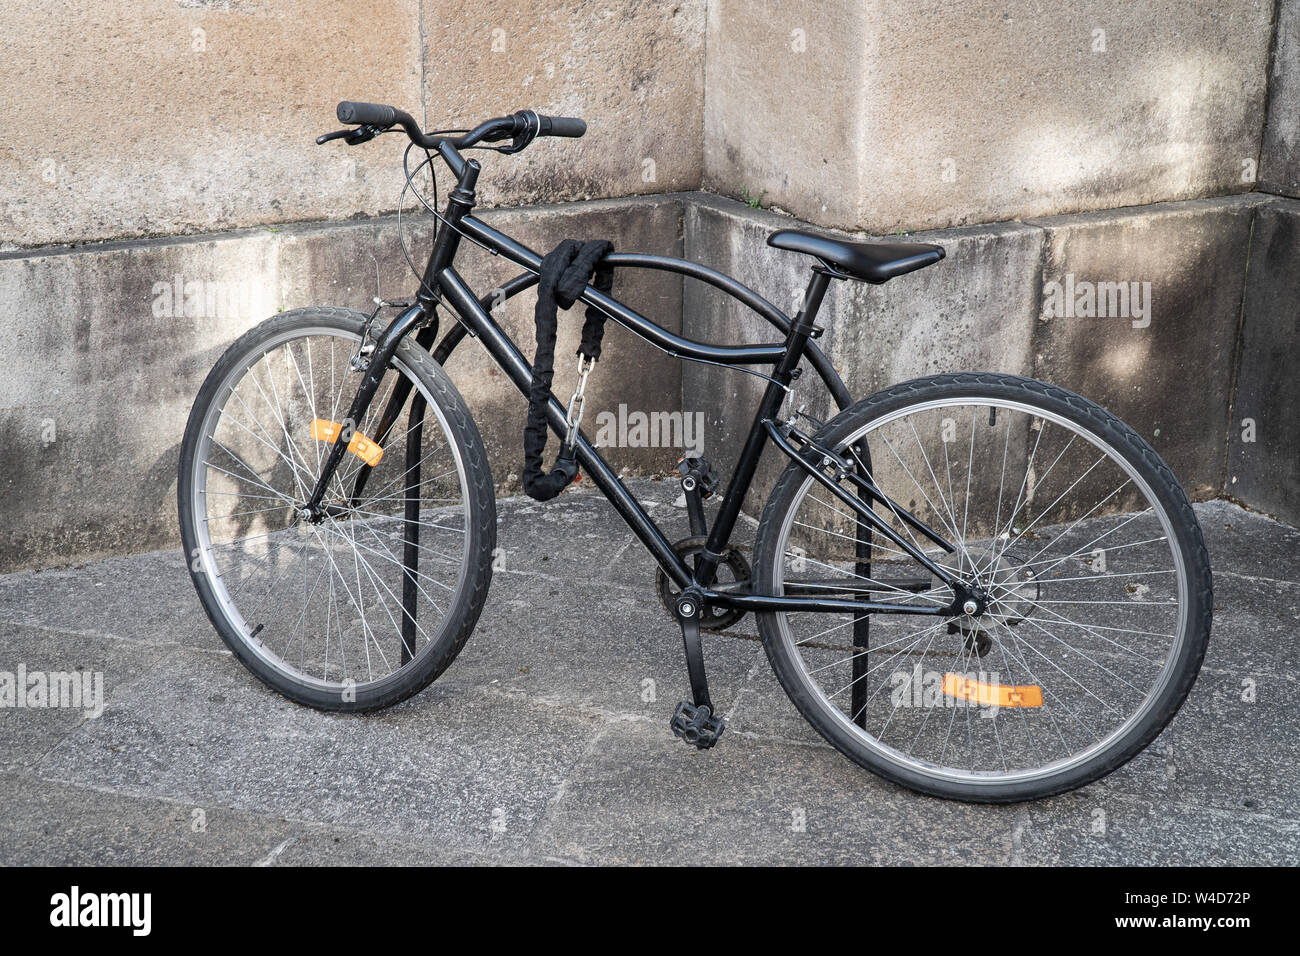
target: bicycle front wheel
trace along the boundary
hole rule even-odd
[[[1056,387],[1015,376],[963,373],[913,380],[869,397],[832,419],[813,439],[870,475],[887,500],[864,495],[881,524],[876,528],[795,463],[782,474],[762,515],[755,551],[756,582],[765,594],[825,596],[928,609],[936,613],[764,613],[758,621],[770,662],[788,695],[817,731],[850,758],[891,780],[939,797],[1007,803],[1069,790],[1109,773],[1147,745],[1171,719],[1191,688],[1207,647],[1212,604],[1210,569],[1200,529],[1183,491],[1163,461],[1133,430],[1087,399]],[[972,582],[979,600],[968,603],[901,543],[963,582]],[[842,477],[838,485],[861,499],[862,486]]]
[[[177,491],[181,532],[195,587],[212,624],[239,660],[268,685],[295,701],[321,709],[359,711],[389,706],[422,689],[450,664],[474,627],[489,588],[496,525],[492,482],[481,438],[459,393],[429,354],[407,339],[399,348],[362,423],[343,421],[361,378],[364,315],[344,309],[314,308],[285,313],[259,325],[232,345],[209,374],[192,409],[182,447]],[[335,441],[349,444],[320,509],[309,518],[302,512]],[[391,398],[406,395],[400,414],[383,435],[376,432]]]

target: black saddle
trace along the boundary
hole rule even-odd
[[[927,243],[853,242],[797,230],[780,230],[770,235],[766,241],[769,246],[815,256],[851,277],[874,284],[879,284],[897,276],[911,272],[940,261],[946,255],[943,247]]]

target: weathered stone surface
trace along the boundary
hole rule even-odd
[[[10,863],[23,859],[34,865],[66,866],[78,863],[98,865],[253,865],[302,834],[316,837],[316,828],[288,822],[278,817],[185,805],[165,799],[141,798],[105,792],[101,789],[48,782],[28,774],[0,773],[0,790],[10,811],[0,821],[0,858]]]
[[[838,294],[826,316],[831,352],[856,398],[908,379],[945,372],[990,371],[1028,375],[1033,367],[1030,346],[1043,240],[1042,231],[1016,222],[956,230],[934,231],[905,238],[944,246],[945,260],[877,287],[852,281],[838,284]]]
[[[1046,232],[1043,291],[1033,343],[1035,377],[1069,388],[1095,401],[1123,419],[1158,451],[1193,498],[1214,497],[1221,485],[1233,353],[1241,312],[1244,274],[1252,220],[1259,195],[1037,220]],[[1094,299],[1091,316],[1087,305],[1090,291]],[[1126,311],[1123,292],[1130,292]]]
[[[1269,82],[1268,110],[1261,154],[1260,186],[1263,190],[1300,198],[1300,3],[1295,0],[1278,0],[1277,6],[1272,66]]]
[[[246,671],[232,659],[178,649],[167,662],[121,695],[99,719],[82,725],[41,761],[38,772],[47,779],[74,785],[96,784],[139,797],[162,792],[189,806],[218,807],[290,819],[313,816],[337,826],[395,833],[411,831],[440,837],[450,848],[522,847],[560,782],[583,753],[595,719],[583,714],[547,712],[505,695],[460,693],[454,685],[424,693],[409,704],[358,721],[297,706],[252,684]],[[361,770],[368,759],[416,770],[408,775]],[[556,734],[544,749],[531,746],[539,732]],[[507,824],[504,834],[493,831],[494,810]],[[485,786],[466,787],[466,781],[480,772]],[[237,724],[258,729],[252,734],[232,730]]]
[[[440,839],[404,834],[398,839],[374,832],[285,818],[279,815],[237,811],[111,791],[93,785],[83,786],[47,781],[29,774],[2,773],[0,788],[8,812],[0,820],[0,860],[46,866],[97,865],[164,866],[168,865],[309,866],[334,865],[489,865],[505,861],[517,866],[530,861],[495,853],[449,848]]]
[[[543,139],[521,154],[486,163],[479,194],[487,204],[515,204],[667,192],[698,187],[701,173],[701,132],[704,91],[704,0],[607,1],[569,0],[544,6],[518,0],[487,4],[439,3],[425,9],[425,107],[430,125],[463,126],[522,109],[585,119],[589,130],[583,139]]]
[[[275,311],[279,304],[275,236],[264,230],[164,242],[106,244],[89,250],[60,250],[0,259],[0,313],[5,315],[4,365],[8,371],[0,383],[0,429],[11,450],[0,469],[0,487],[8,504],[0,514],[0,565],[7,569],[53,564],[73,558],[134,551],[172,540],[176,530],[174,490],[179,445],[190,406],[208,369],[236,336]]]
[[[414,290],[391,217],[334,224],[306,224],[165,241],[107,243],[86,248],[0,254],[0,314],[7,315],[8,375],[0,384],[0,429],[10,449],[0,480],[12,506],[0,518],[0,567],[36,567],[161,545],[174,540],[175,459],[186,416],[204,375],[231,340],[276,310],[320,302],[369,309],[377,257],[383,295],[400,298]],[[1258,195],[927,233],[949,250],[943,263],[880,287],[834,283],[823,309],[824,343],[855,398],[906,378],[940,371],[987,369],[1029,374],[1073,388],[1111,408],[1157,447],[1192,493],[1202,498],[1220,492],[1228,423],[1227,408],[1251,213],[1266,197]],[[728,478],[765,383],[740,371],[675,361],[611,323],[607,356],[591,379],[585,426],[591,437],[605,440],[612,463],[629,474],[664,473],[692,438]],[[698,193],[483,213],[541,252],[564,236],[609,237],[620,250],[685,255],[733,274],[790,312],[808,279],[807,258],[768,248],[765,235],[791,220]],[[1296,391],[1285,373],[1291,312],[1289,227],[1295,204],[1283,202],[1260,224],[1238,401],[1265,404],[1254,417],[1289,421]],[[703,284],[660,273],[623,271],[615,293],[653,319],[705,342],[779,342],[778,331]],[[465,341],[448,365],[479,421],[501,490],[518,489],[524,405],[474,340]],[[1048,316],[1040,286],[1063,296],[1068,275],[1076,282],[1126,282],[1151,283],[1152,319]],[[1246,483],[1228,488],[1247,502],[1264,481],[1259,505],[1286,517],[1296,485],[1293,453],[1270,425],[1233,473]],[[467,280],[482,294],[516,270],[467,245],[462,267]],[[683,424],[703,419],[702,436],[651,432],[636,442],[631,416],[681,411]],[[528,293],[498,311],[504,326],[531,359],[533,296]],[[824,419],[833,410],[819,380],[809,371],[785,405]],[[562,321],[556,392],[568,394],[580,312]],[[417,263],[431,238],[427,220],[403,221]],[[769,451],[754,489],[764,496],[785,463]]]
[[[400,158],[405,139],[390,135],[354,149],[335,143],[317,148],[313,138],[338,127],[334,107],[344,98],[397,105],[434,128],[471,124],[521,109],[583,117],[591,127],[583,140],[544,139],[516,158],[478,153],[485,166],[480,199],[490,205],[659,193],[700,185],[704,39],[704,0],[602,4],[573,0],[546,10],[515,0],[487,5],[391,0],[360,6],[343,2],[270,4],[249,0],[130,3],[119,0],[89,8],[42,0],[7,11],[0,43],[0,99],[40,113],[21,143],[0,147],[0,249],[75,241],[185,233],[393,211],[402,185]]]
[[[1240,360],[1232,413],[1227,429],[1228,461],[1225,488],[1228,494],[1295,524],[1300,524],[1300,441],[1295,424],[1300,420],[1300,382],[1297,377],[1297,362],[1300,355],[1300,208],[1300,202],[1281,200],[1260,207],[1254,228],[1240,347]]]
[[[420,99],[420,4],[414,0],[387,0],[359,5],[337,0],[315,3],[266,3],[244,0],[215,3],[113,0],[92,6],[44,0],[7,6],[0,41],[0,101],[32,111],[23,137],[0,148],[0,247],[225,229],[254,224],[393,210],[402,182],[395,136],[354,150],[338,145],[315,147],[312,139],[339,126],[333,112],[339,99],[365,99],[418,106]]]
[[[568,862],[603,863],[981,863],[1094,865],[1292,863],[1300,846],[1293,643],[1276,639],[1300,622],[1300,587],[1292,561],[1298,533],[1224,501],[1196,506],[1217,577],[1215,631],[1201,676],[1172,726],[1124,768],[1083,790],[1027,805],[976,806],[926,798],[886,783],[829,748],[799,715],[776,683],[760,644],[743,636],[705,635],[713,694],[729,724],[717,748],[701,753],[674,740],[665,724],[687,682],[675,629],[647,592],[648,561],[596,496],[574,492],[544,506],[522,497],[500,502],[501,541],[509,551],[470,643],[437,682],[402,705],[370,715],[325,714],[289,704],[222,652],[175,553],[140,555],[73,570],[0,576],[0,664],[104,669],[108,702],[103,716],[88,722],[67,711],[0,711],[0,724],[26,724],[8,744],[10,769],[0,771],[0,860],[7,864],[260,864]],[[169,648],[163,617],[148,620],[138,642],[110,636],[134,617],[128,588],[145,579],[184,639]],[[637,480],[631,488],[663,518],[668,486]],[[582,557],[554,576],[546,570],[563,554]]]
[[[735,0],[720,0],[709,8],[705,119],[705,187],[732,195],[750,194],[819,224],[887,233],[1217,195],[1251,189],[1264,117],[1273,2],[1264,0],[1215,5],[1192,0],[1159,0],[1137,6],[1113,0],[1080,7],[1043,5],[1027,0],[954,4],[866,4],[801,0],[755,6]]]
[[[234,338],[278,310],[313,304],[334,304],[369,310],[375,282],[372,254],[382,263],[380,288],[391,299],[409,295],[417,285],[403,261],[393,217],[364,222],[251,230],[177,240],[109,243],[86,249],[0,254],[0,314],[6,315],[4,364],[12,371],[0,381],[0,431],[11,450],[0,470],[0,486],[11,505],[0,514],[0,568],[33,567],[160,546],[176,539],[175,488],[178,448],[190,408],[206,373]],[[622,250],[680,251],[680,202],[670,198],[501,211],[488,218],[543,252],[564,236],[607,236]],[[673,411],[677,408],[681,377],[675,363],[610,322],[606,361],[591,377],[586,425],[593,436],[603,410]],[[503,485],[517,487],[525,405],[472,339],[465,341],[448,366],[480,422],[495,472]],[[680,320],[681,282],[663,273],[624,273],[616,291],[630,304],[676,330]],[[681,453],[672,447],[612,448],[609,459],[629,471],[665,470]],[[562,313],[562,334],[557,350],[557,395],[572,389],[580,312]],[[512,273],[477,250],[466,253],[463,272],[481,294]],[[533,349],[531,292],[501,312],[505,325],[531,359]],[[408,247],[419,264],[428,249],[428,224],[416,221],[408,234]]]
[[[58,686],[72,698],[58,707],[14,707],[14,691],[8,691],[6,705],[0,709],[0,773],[23,769],[38,762],[61,741],[86,722],[98,719],[118,694],[149,673],[165,654],[158,648],[90,633],[85,628],[74,634],[41,624],[33,626],[14,624],[7,613],[0,625],[0,669],[23,696],[31,685],[17,677],[18,667],[27,675],[44,674],[51,687]]]
[[[1222,488],[1224,444],[1251,218],[1266,196],[1242,196],[927,233],[914,238],[944,244],[949,257],[933,267],[879,287],[834,283],[823,307],[824,344],[855,398],[909,378],[942,371],[989,370],[1030,375],[1077,391],[1116,413],[1155,446],[1194,497],[1211,497]],[[702,200],[687,208],[687,254],[739,277],[782,307],[792,309],[808,275],[804,259],[765,246],[766,235],[790,221],[725,200]],[[1242,343],[1244,363],[1283,421],[1296,393],[1292,383],[1275,380],[1291,345],[1290,332],[1270,333],[1265,321],[1294,326],[1293,291],[1272,275],[1289,275],[1283,225],[1274,225],[1257,239],[1274,245],[1270,260],[1257,270],[1255,337]],[[684,407],[708,407],[706,442],[716,463],[729,473],[763,390],[763,381],[715,367],[690,365],[683,371]],[[690,281],[685,287],[685,328],[692,337],[733,343],[776,339],[766,322]],[[1273,483],[1269,500],[1288,514],[1281,487],[1297,488],[1290,465],[1298,456],[1274,431],[1275,466],[1258,460],[1258,477]],[[811,414],[822,416],[831,411],[816,379],[810,375],[800,381],[788,408],[806,403]],[[760,469],[754,494],[765,496],[785,463],[770,449]],[[1284,222],[1282,205],[1269,221]]]

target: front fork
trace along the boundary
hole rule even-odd
[[[408,307],[393,320],[381,335],[363,370],[363,376],[343,423],[343,431],[334,442],[318,477],[310,498],[298,510],[307,521],[318,522],[325,517],[322,504],[330,483],[348,448],[349,440],[365,416],[382,380],[402,340],[415,328],[430,318],[434,324],[432,334],[436,336],[436,314],[427,313],[424,305],[418,303]],[[385,415],[390,430],[411,387],[409,381],[404,379],[396,387]],[[380,430],[384,433],[369,437],[381,446],[388,430]],[[403,393],[398,403],[396,389],[403,386]]]
[[[456,225],[474,206],[474,189],[481,166],[475,161],[456,162],[444,151],[443,155],[458,173],[458,183],[450,196],[444,218],[445,226],[440,228],[415,301],[405,307],[381,334],[363,369],[363,377],[350,406],[341,433],[337,435],[308,500],[298,509],[301,519],[317,524],[331,513],[323,504],[327,490],[358,426],[362,422],[403,339],[417,327],[416,343],[428,352],[438,334],[436,274],[454,258],[460,241]],[[402,602],[403,608],[401,662],[403,666],[414,656],[418,583],[421,450],[426,401],[418,392],[411,401],[403,473],[403,567]],[[370,438],[382,449],[411,393],[413,382],[400,375]],[[359,470],[341,512],[346,513],[360,498],[373,468],[365,463]],[[442,361],[436,353],[433,360]]]

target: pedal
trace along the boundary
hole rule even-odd
[[[725,719],[713,716],[709,705],[695,705],[684,699],[679,704],[674,715],[670,721],[670,726],[674,734],[686,742],[702,750],[711,748],[715,745],[725,729]]]
[[[677,470],[682,477],[680,481],[683,492],[683,501],[688,510],[692,535],[701,536],[707,535],[707,523],[703,501],[712,496],[718,482],[718,477],[715,469],[706,459],[691,457],[684,457],[677,462]]]
[[[687,492],[698,491],[701,498],[707,499],[712,496],[718,484],[718,476],[716,470],[708,459],[694,457],[683,457],[677,462],[676,469],[682,477],[682,489]]]

